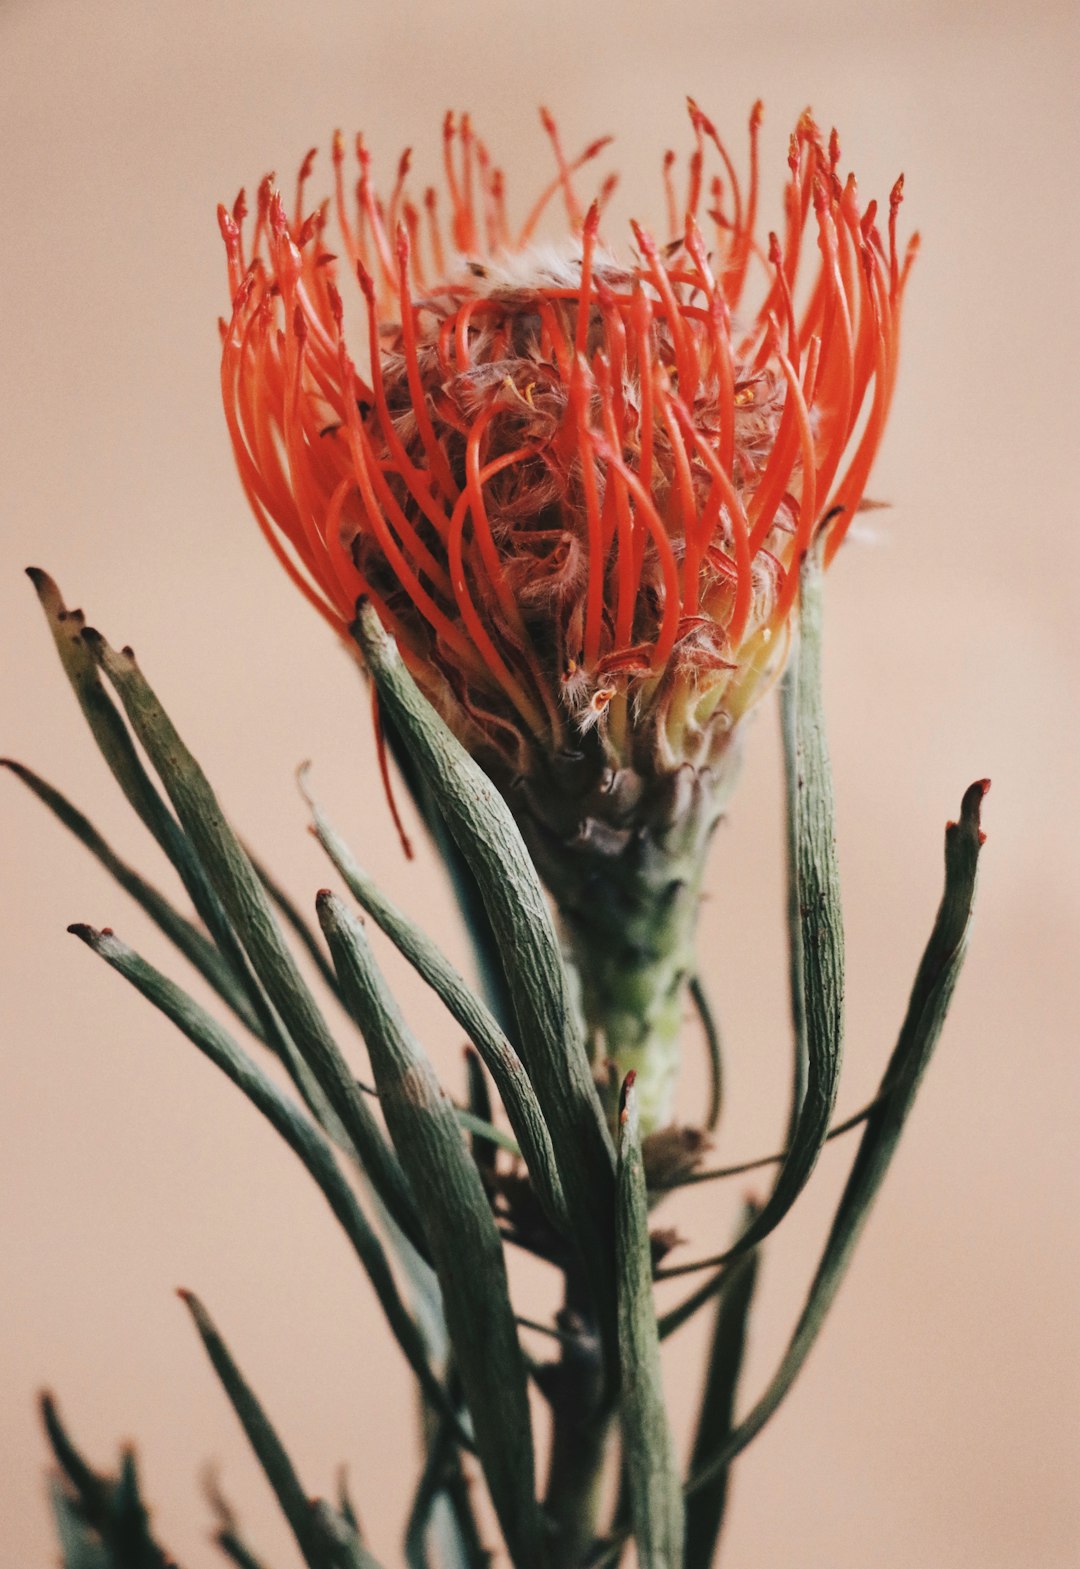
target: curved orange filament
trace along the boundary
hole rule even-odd
[[[595,432],[592,439],[598,455],[611,467],[615,468],[635,499],[647,530],[656,547],[665,587],[661,625],[653,647],[650,668],[655,671],[661,669],[670,657],[676,641],[681,614],[678,567],[667,531],[651,497],[639,478],[625,463],[618,452]]]
[[[450,504],[456,499],[457,491],[446,456],[435,434],[427,404],[427,399],[420,372],[409,267],[410,251],[407,231],[400,225],[396,238],[398,269],[398,285],[404,358],[413,411],[432,477]]]
[[[807,407],[797,375],[789,360],[778,348],[776,352],[787,384],[788,397],[795,407],[802,455],[802,487],[798,523],[783,581],[773,614],[773,624],[783,621],[790,610],[798,586],[801,561],[811,541],[816,523],[817,494],[814,444]]]
[[[463,544],[464,519],[470,509],[468,491],[461,494],[452,514],[447,545],[451,580],[458,609],[467,632],[483,662],[535,735],[543,735],[543,718],[508,668],[477,611],[468,588],[465,570]]]
[[[687,436],[691,440],[713,478],[715,489],[727,510],[731,523],[734,548],[734,563],[736,587],[727,633],[731,647],[739,648],[752,605],[752,560],[748,522],[742,503],[725,469],[700,431],[696,428],[688,411],[677,400],[673,400],[674,411]],[[708,540],[702,540],[703,549],[708,550]]]

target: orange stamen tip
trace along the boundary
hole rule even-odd
[[[272,231],[277,238],[282,238],[288,232],[288,222],[282,197],[280,191],[274,190],[270,192],[268,216]]]
[[[600,219],[600,205],[598,199],[594,199],[588,210],[584,225],[584,235],[590,239],[594,238],[598,231]]]
[[[757,99],[752,107],[749,120],[749,127],[752,134],[757,131],[761,124],[764,116],[764,104],[763,99]]]
[[[336,165],[340,165],[344,160],[344,140],[343,135],[340,129],[335,129],[332,139],[332,160]]]
[[[903,199],[905,177],[902,172],[898,177],[893,186],[890,193],[890,207],[891,211],[895,211],[899,206]]]

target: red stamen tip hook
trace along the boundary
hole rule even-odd
[[[242,226],[248,212],[246,190],[242,187],[238,193],[233,206],[232,213],[233,218],[238,226]]]
[[[310,176],[318,150],[318,147],[312,147],[308,151],[304,158],[300,168],[298,177],[300,182],[306,181]]]
[[[583,231],[584,236],[590,240],[594,238],[598,231],[600,219],[600,204],[599,199],[594,199],[589,208],[584,222]]]
[[[340,166],[344,160],[344,138],[340,129],[335,129],[332,139],[332,160],[335,165]]]
[[[227,248],[231,251],[239,243],[239,228],[234,218],[223,204],[219,203],[217,209],[219,228]]]
[[[375,285],[372,277],[362,260],[358,259],[356,263],[356,269],[358,281],[365,298],[369,305],[374,305],[375,299]]]
[[[759,128],[762,123],[764,115],[764,101],[760,98],[757,99],[752,107],[749,120],[749,127],[751,134],[755,133]]]
[[[894,214],[899,207],[903,199],[904,185],[904,174],[901,173],[894,184],[890,193],[890,212]]]

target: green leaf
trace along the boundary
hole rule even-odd
[[[616,1216],[619,1348],[622,1372],[621,1411],[624,1457],[635,1540],[641,1569],[683,1569],[683,1502],[661,1383],[658,1327],[652,1298],[652,1266],[646,1188],[633,1072],[625,1079],[620,1110]]]
[[[248,1546],[241,1535],[239,1522],[231,1505],[220,1488],[213,1468],[208,1468],[205,1478],[204,1488],[216,1518],[216,1526],[212,1539],[214,1543],[237,1569],[265,1569],[264,1564]]]
[[[101,754],[132,807],[175,868],[197,912],[246,995],[265,1039],[288,1066],[289,1048],[244,955],[221,904],[192,845],[153,784],[137,752],[122,717],[104,687],[90,644],[84,636],[86,622],[81,610],[67,610],[55,582],[39,568],[29,568],[28,573],[38,595],[66,675]]]
[[[701,1457],[688,1485],[689,1493],[708,1485],[759,1432],[783,1400],[805,1362],[839,1288],[857,1242],[880,1187],[940,1033],[966,951],[975,891],[978,859],[984,837],[980,829],[980,806],[989,781],[978,781],[964,795],[959,822],[947,825],[945,841],[945,892],[917,974],[903,1026],[880,1087],[878,1103],[871,1112],[804,1307],[780,1367],[760,1400],[732,1433],[706,1458]]]
[[[494,1113],[487,1074],[480,1056],[471,1044],[464,1050],[467,1087],[467,1105],[469,1113],[478,1123],[494,1124]],[[473,1157],[486,1183],[491,1183],[496,1176],[497,1164],[497,1142],[488,1138],[481,1132],[474,1132],[470,1144]]]
[[[417,1199],[440,1284],[454,1361],[476,1436],[476,1447],[511,1558],[520,1569],[539,1563],[540,1520],[534,1492],[534,1458],[525,1368],[511,1306],[503,1252],[495,1220],[454,1111],[424,1053],[408,1029],[375,964],[361,925],[338,898],[324,889],[316,905],[347,1003],[366,1039],[386,1122]]]
[[[402,1301],[382,1245],[337,1164],[328,1143],[297,1106],[202,1007],[110,931],[98,932],[84,924],[68,928],[128,981],[159,1010],[244,1093],[298,1157],[314,1179],[345,1232],[376,1293],[393,1334],[427,1396],[437,1406],[446,1403],[442,1387],[429,1364],[418,1327]]]
[[[324,1536],[314,1515],[313,1505],[298,1476],[286,1451],[257,1398],[243,1377],[209,1315],[193,1293],[181,1290],[179,1295],[189,1309],[209,1357],[294,1535],[308,1569],[328,1569],[332,1562],[326,1550]]]
[[[289,894],[275,878],[266,866],[250,850],[245,848],[251,865],[269,897],[311,958],[322,980],[333,994],[337,995],[337,983],[335,974],[310,924]]]
[[[793,1043],[791,1090],[785,1148],[791,1147],[806,1093],[808,1066],[806,1011],[804,987],[800,881],[797,832],[799,821],[798,738],[800,699],[798,654],[788,662],[780,683],[779,698],[785,793],[785,843],[787,880],[788,984]]]
[[[660,1316],[658,1321],[659,1337],[662,1342],[693,1317],[719,1293],[725,1288],[732,1265],[724,1264],[714,1270],[710,1277],[691,1293],[682,1303]],[[654,1271],[654,1278],[662,1277],[663,1271]]]
[[[147,1511],[141,1497],[135,1460],[130,1450],[122,1451],[120,1472],[116,1478],[99,1475],[84,1459],[65,1430],[52,1397],[47,1394],[41,1400],[42,1416],[48,1438],[62,1475],[52,1488],[54,1513],[64,1555],[64,1569],[176,1569],[175,1561],[153,1538]]]
[[[346,1515],[337,1511],[324,1499],[315,1500],[312,1507],[315,1526],[328,1561],[336,1569],[380,1569],[379,1562],[365,1545],[356,1527]]]
[[[689,992],[703,1029],[708,1057],[710,1077],[710,1102],[702,1125],[709,1131],[714,1131],[719,1123],[723,1100],[723,1044],[719,1024],[700,976],[694,975],[689,982]]]
[[[389,900],[360,866],[315,800],[304,790],[312,814],[314,833],[351,893],[437,995],[474,1044],[493,1077],[540,1200],[553,1223],[564,1232],[567,1227],[565,1201],[548,1130],[535,1093],[523,1065],[492,1013],[427,934]]]
[[[100,1539],[87,1525],[74,1499],[58,1478],[51,1478],[49,1486],[49,1497],[60,1548],[62,1569],[117,1569]]]
[[[515,1015],[510,986],[504,973],[497,943],[482,891],[468,863],[447,827],[435,803],[430,786],[393,722],[382,710],[375,693],[375,707],[388,749],[409,792],[416,810],[426,827],[444,866],[470,941],[484,999],[507,1034],[512,1032]]]
[[[86,627],[83,636],[117,691],[134,731],[159,774],[176,811],[268,995],[308,1071],[341,1124],[368,1176],[400,1229],[418,1247],[424,1246],[408,1187],[355,1078],[333,1038],[276,923],[266,893],[201,768],[186,747],[129,652],[116,652],[98,632]],[[319,1103],[309,1087],[305,1098]]]
[[[802,564],[800,634],[794,661],[794,760],[788,771],[790,785],[788,807],[794,851],[793,907],[798,915],[792,926],[795,1021],[806,1037],[796,1042],[797,1059],[806,1061],[806,1088],[798,1107],[789,1148],[770,1196],[735,1245],[722,1255],[665,1271],[672,1275],[733,1260],[763,1240],[788,1213],[809,1180],[827,1138],[838,1089],[842,1054],[844,1013],[844,945],[835,835],[835,813],[821,693],[822,570],[820,545],[807,554]]]
[[[481,889],[506,973],[511,980],[518,1025],[517,1045],[549,1130],[575,1239],[609,1355],[612,1351],[614,1284],[611,1244],[614,1207],[614,1163],[612,1146],[572,1003],[560,948],[543,889],[509,809],[484,771],[471,759],[413,682],[392,639],[383,631],[372,605],[362,605],[354,628],[385,710],[428,782],[436,803]],[[614,1378],[614,1360],[609,1358],[609,1374]]]
[[[736,1260],[719,1297],[690,1465],[691,1476],[726,1442],[733,1428],[734,1404],[745,1351],[748,1318],[756,1283],[760,1253],[755,1249]],[[726,1506],[730,1472],[726,1469],[716,1472],[709,1483],[693,1493],[687,1503],[685,1569],[712,1569]],[[752,1211],[745,1217],[744,1228],[754,1219]]]
[[[86,817],[60,792],[28,768],[10,759],[0,759],[0,766],[6,767],[36,795],[66,828],[77,837],[195,968],[252,1033],[260,1035],[260,1026],[232,971],[204,932],[174,908],[171,903],[118,856]]]

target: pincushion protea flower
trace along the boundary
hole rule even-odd
[[[600,140],[570,160],[547,113],[557,172],[517,230],[508,220],[503,178],[466,117],[443,126],[448,216],[431,188],[418,208],[407,194],[408,151],[386,198],[376,194],[367,147],[358,139],[355,192],[340,134],[334,141],[336,239],[329,241],[330,202],[304,215],[313,152],[303,162],[291,215],[270,176],[260,185],[253,235],[245,236],[245,196],[219,214],[228,257],[233,314],[223,326],[223,400],[240,475],[258,522],[291,578],[344,637],[361,596],[372,600],[432,702],[505,790],[562,914],[579,970],[594,1055],[635,1069],[646,1127],[668,1116],[704,850],[725,798],[739,721],[782,667],[801,558],[821,531],[831,560],[857,511],[885,425],[895,380],[902,295],[916,244],[897,254],[898,180],[882,235],[875,202],[862,207],[853,176],[841,176],[839,144],[804,114],[790,140],[782,233],[758,237],[760,104],[750,114],[749,178],[742,181],[710,118],[690,103],[694,143],[682,192],[674,153],[665,155],[666,231],[663,242],[635,222],[625,255],[602,232],[612,177],[586,207],[575,182],[608,144]],[[345,333],[341,277],[359,279],[365,352],[353,357]],[[552,249],[533,243],[546,207],[561,196],[570,237]]]

